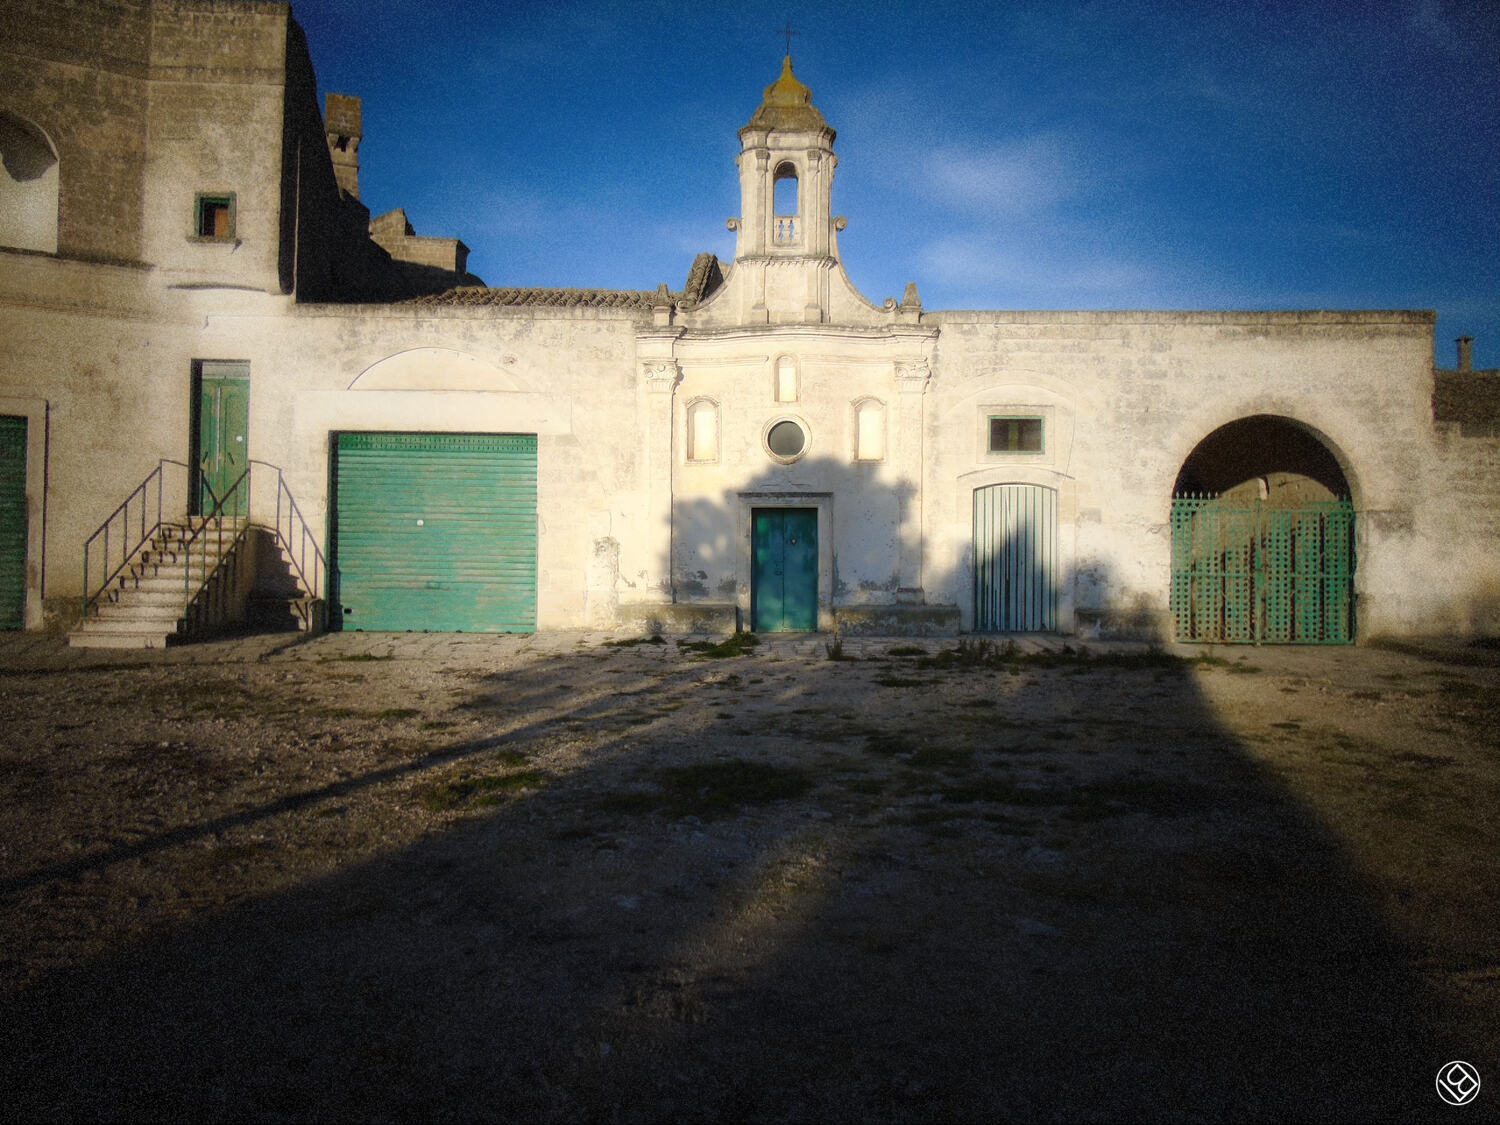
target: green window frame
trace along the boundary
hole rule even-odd
[[[988,420],[988,453],[1045,454],[1045,419],[1038,415],[989,415]]]
[[[196,238],[217,241],[227,241],[236,238],[236,193],[198,193],[195,198],[193,231]]]

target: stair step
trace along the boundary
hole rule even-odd
[[[176,628],[176,622],[183,617],[181,605],[143,605],[131,603],[110,603],[99,607],[96,620],[114,625],[141,622],[151,623],[170,629]]]
[[[131,633],[127,631],[106,630],[102,628],[92,628],[92,630],[76,630],[68,634],[68,648],[166,648],[166,643],[174,638],[165,633]]]

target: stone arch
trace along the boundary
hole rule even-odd
[[[520,392],[526,390],[518,378],[495,364],[470,354],[452,349],[425,347],[400,352],[384,358],[371,365],[352,381],[348,389],[360,391],[412,390],[417,391],[471,391]]]
[[[1326,435],[1305,423],[1283,415],[1253,413],[1219,426],[1197,442],[1180,466],[1172,488],[1173,496],[1189,494],[1265,500],[1276,506],[1294,506],[1303,503],[1355,497],[1356,481],[1347,457]]]
[[[1356,632],[1356,485],[1347,458],[1325,434],[1293,418],[1274,414],[1248,414],[1217,427],[1196,443],[1183,461],[1174,482],[1170,507],[1171,564],[1169,602],[1177,641],[1216,643],[1350,643]]]
[[[57,252],[59,177],[59,161],[55,147],[44,131],[34,123],[13,113],[0,110],[0,246],[51,253]]]

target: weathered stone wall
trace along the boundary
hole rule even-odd
[[[971,517],[967,504],[974,486],[1011,479],[1058,488],[1063,559],[1072,558],[1063,588],[1076,594],[1075,618],[1165,621],[1170,561],[1168,520],[1173,484],[1185,458],[1212,430],[1235,419],[1262,414],[1291,418],[1319,436],[1337,457],[1352,487],[1361,529],[1356,584],[1365,631],[1411,628],[1421,611],[1408,597],[1410,567],[1436,561],[1430,547],[1411,538],[1415,512],[1433,499],[1422,488],[1431,455],[1430,398],[1431,313],[1079,313],[939,313],[923,319],[942,326],[928,423],[927,532],[930,596],[968,604],[972,582]],[[1026,454],[1009,455],[1008,465],[985,464],[975,427],[984,407],[1052,407],[1068,449],[1046,464]]]
[[[619,564],[626,584],[647,568],[648,545],[657,541],[645,524],[639,500],[634,336],[636,322],[629,314],[561,309],[438,309],[409,306],[299,305],[289,314],[211,316],[194,344],[199,355],[248,360],[251,372],[250,455],[281,467],[300,506],[326,550],[331,432],[365,430],[538,434],[540,555],[537,623],[541,628],[582,627],[596,542],[611,537],[623,545]]]
[[[5,0],[3,15],[4,36],[0,40],[0,84],[6,107],[39,125],[51,141],[59,157],[58,253],[69,256],[116,261],[136,261],[142,259],[143,187],[146,154],[147,86],[152,20],[147,0]]]
[[[179,286],[231,285],[271,292],[281,292],[284,99],[288,8],[261,0],[174,0],[153,5],[148,122],[150,143],[145,160],[144,255],[160,269],[164,284]],[[194,229],[195,197],[201,193],[235,195],[234,237],[228,239],[201,238]]]

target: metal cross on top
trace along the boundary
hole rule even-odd
[[[788,20],[785,27],[777,30],[784,35],[786,39],[786,54],[790,56],[791,38],[793,35],[800,34],[800,31],[794,30]]]

